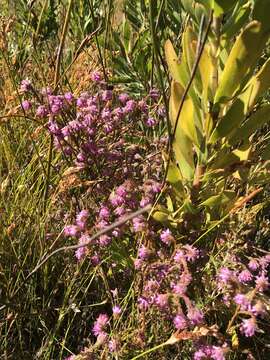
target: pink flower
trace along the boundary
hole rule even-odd
[[[250,272],[250,271],[246,269],[246,270],[241,271],[238,276],[238,280],[242,283],[246,283],[251,281],[253,280],[253,276]]]
[[[249,262],[248,266],[252,271],[256,271],[259,267],[259,261],[258,263],[257,259],[251,259]]]
[[[79,234],[79,230],[77,226],[73,225],[67,225],[66,227],[65,225],[64,231],[64,235],[67,236],[75,237]]]
[[[105,314],[101,313],[98,317],[95,322],[92,330],[94,335],[96,336],[100,336],[98,335],[103,334],[108,324],[109,320],[109,318],[107,314]]]
[[[237,294],[234,298],[235,303],[238,305],[240,305],[241,310],[244,311],[248,310],[250,308],[251,304],[247,297],[243,294]]]
[[[177,330],[182,330],[186,328],[187,326],[187,322],[185,316],[182,314],[178,314],[174,317],[173,321],[174,325]]]
[[[192,325],[198,325],[202,323],[204,318],[203,314],[200,310],[195,307],[190,307],[187,314],[188,319],[191,321]]]
[[[121,307],[119,305],[115,305],[112,309],[114,318],[118,318],[122,312]]]
[[[165,244],[168,245],[170,245],[174,240],[174,238],[170,230],[168,229],[167,229],[163,231],[162,232],[160,236],[161,241]]]
[[[268,279],[265,274],[266,273],[261,273],[259,277],[258,275],[256,278],[256,289],[261,292],[266,291],[269,287],[269,283]]]
[[[248,319],[244,319],[242,322],[241,328],[240,329],[243,334],[247,337],[252,337],[254,335],[258,328],[257,327],[256,319],[253,317],[252,317]]]
[[[32,105],[30,101],[28,100],[24,100],[24,102],[23,100],[21,105],[23,109],[23,110],[28,111],[31,107]]]

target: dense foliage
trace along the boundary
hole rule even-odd
[[[268,0],[182,0],[148,1],[50,0],[42,2],[4,2],[1,20],[0,56],[1,65],[0,120],[0,319],[1,328],[0,351],[2,359],[196,359],[265,359],[269,358],[269,277],[270,257],[269,234],[269,134],[270,106],[268,101],[270,80]]]

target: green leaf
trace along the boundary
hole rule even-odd
[[[233,145],[239,141],[244,141],[247,139],[264,125],[270,121],[270,104],[265,104],[267,105],[264,105],[248,118],[248,119],[237,131],[233,133],[233,135],[229,140],[229,144]]]
[[[184,103],[184,105],[178,121],[178,125],[176,129],[175,137],[173,143],[173,148],[176,160],[178,164],[182,177],[186,180],[190,181],[193,179],[194,173],[193,145],[192,140],[196,138],[195,132],[194,121],[194,115],[193,105],[191,99],[187,98]],[[172,81],[171,88],[171,94],[169,108],[170,106],[170,119],[173,129],[175,126],[176,120],[179,108],[183,93],[183,89],[178,82]]]
[[[244,87],[247,75],[251,74],[255,67],[269,36],[262,31],[261,23],[257,21],[251,21],[238,37],[230,53],[221,77],[220,83],[215,96],[214,103],[224,103],[233,98],[237,92]]]
[[[224,13],[228,12],[230,10],[237,4],[238,0],[212,0],[212,5],[214,12],[214,14],[215,16],[219,16],[223,14]]]
[[[256,130],[255,126],[251,127],[248,124],[247,130],[243,130],[239,127],[245,118],[245,117],[253,108],[256,104],[258,99],[265,94],[265,93],[270,87],[270,58],[266,62],[255,76],[253,76],[237,99],[233,104],[226,114],[220,121],[211,136],[209,142],[214,143],[219,139],[226,136],[232,136],[233,142],[238,140],[243,139],[251,135],[252,131],[247,133],[248,129]],[[261,114],[263,116],[265,116],[268,110],[263,110]],[[244,136],[240,137],[242,133]]]
[[[166,59],[169,69],[171,75],[173,79],[179,83],[184,87],[186,83],[188,80],[188,74],[186,70],[180,62],[172,44],[170,40],[165,41],[165,55]]]

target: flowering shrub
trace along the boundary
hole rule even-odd
[[[91,335],[96,338],[96,344],[85,348],[80,355],[88,358],[102,352],[125,356],[134,348],[146,346],[150,322],[157,318],[164,324],[159,337],[166,328],[177,341],[192,340],[194,359],[225,359],[234,349],[232,334],[249,338],[262,331],[258,323],[267,316],[267,307],[263,298],[269,287],[268,276],[269,254],[246,262],[243,255],[231,254],[232,260],[230,264],[211,271],[211,281],[204,271],[208,259],[206,249],[193,246],[189,239],[182,241],[174,224],[161,223],[152,218],[141,215],[128,223],[109,232],[92,241],[91,236],[129,213],[149,204],[153,206],[162,189],[161,185],[163,170],[160,153],[166,143],[166,138],[155,139],[155,127],[164,120],[164,110],[160,104],[158,90],[152,90],[144,99],[133,99],[127,94],[107,89],[98,72],[94,72],[91,77],[93,84],[91,91],[77,96],[69,92],[55,96],[49,88],[40,90],[34,89],[29,79],[21,83],[21,92],[25,95],[21,105],[27,115],[39,118],[53,138],[54,149],[61,154],[61,162],[81,177],[95,185],[91,188],[91,207],[87,206],[88,197],[85,193],[79,201],[77,211],[73,218],[68,215],[64,217],[66,222],[63,226],[63,238],[81,245],[88,243],[75,251],[75,262],[90,261],[93,267],[98,267],[106,258],[105,268],[112,269],[126,278],[125,282],[112,291],[111,308],[108,313],[100,313],[92,326]],[[124,332],[121,323],[129,311],[129,307],[122,308],[120,294],[125,298],[125,286],[132,282],[136,289],[136,310],[131,313],[139,330],[131,329],[135,336],[123,342]],[[153,141],[143,138],[142,132],[145,127],[153,128],[152,133]],[[224,318],[212,323],[215,310],[224,312]],[[116,259],[116,253],[125,253],[125,260],[122,265]],[[66,198],[58,199],[65,204]],[[208,304],[209,293],[213,296]],[[77,359],[75,354],[68,359]]]

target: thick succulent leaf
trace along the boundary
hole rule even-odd
[[[254,69],[261,53],[266,43],[268,36],[262,30],[261,22],[256,21],[252,21],[243,31],[238,37],[231,51],[222,74],[219,86],[216,93],[214,101],[215,104],[220,103],[224,103],[233,98],[237,92],[241,90],[244,87],[246,78]]]
[[[191,138],[195,137],[194,117],[194,112],[191,106],[192,103],[190,99],[187,99],[184,104],[183,109],[180,116],[173,143],[173,148],[176,160],[178,164],[182,177],[186,180],[190,181],[193,179],[194,173],[193,144]],[[179,83],[172,81],[171,87],[170,108],[170,117],[172,128],[174,128],[180,103],[182,98],[183,89]]]
[[[233,105],[228,111],[224,117],[222,117],[217,126],[212,133],[210,137],[209,142],[211,144],[213,144],[220,139],[228,135],[235,129],[239,126],[239,121],[240,123],[243,119],[244,109],[244,103],[239,99],[237,99],[234,103]]]
[[[209,54],[209,50],[208,46],[205,46],[203,51],[201,57],[199,64],[199,69],[202,85],[202,98],[205,112],[207,111],[208,103],[213,100],[213,95],[210,88],[210,80],[213,68],[213,65],[212,60]]]
[[[270,88],[270,60],[269,58],[256,75],[252,77],[252,78],[238,98],[233,104],[224,117],[220,121],[216,128],[212,134],[210,139],[210,143],[214,143],[219,139],[226,136],[233,135],[230,137],[240,140],[239,136],[241,135],[242,131],[239,127],[245,118],[248,113],[252,110],[256,103],[259,98],[264,95],[266,91]],[[243,134],[244,136],[249,129],[257,130],[254,126],[250,128],[250,125],[248,125],[247,129]],[[262,115],[266,113],[267,109],[262,112]],[[247,136],[251,136],[251,132],[247,135]]]
[[[174,80],[181,84],[182,87],[186,87],[185,86],[188,81],[188,74],[187,69],[179,59],[170,40],[165,41],[165,55],[166,59],[169,69],[171,75]]]
[[[254,106],[256,103],[259,97],[263,96],[265,93],[270,87],[270,60],[269,58],[266,62],[254,77],[250,80],[242,94],[238,97],[244,102],[244,113],[246,114],[250,111],[251,111]]]
[[[195,125],[195,113],[193,103],[191,97],[186,97],[182,109],[178,122],[179,131],[183,132],[192,142],[199,146]],[[171,108],[172,124],[174,128],[174,126],[180,105],[183,94],[183,89],[179,83],[172,81],[171,88]]]

